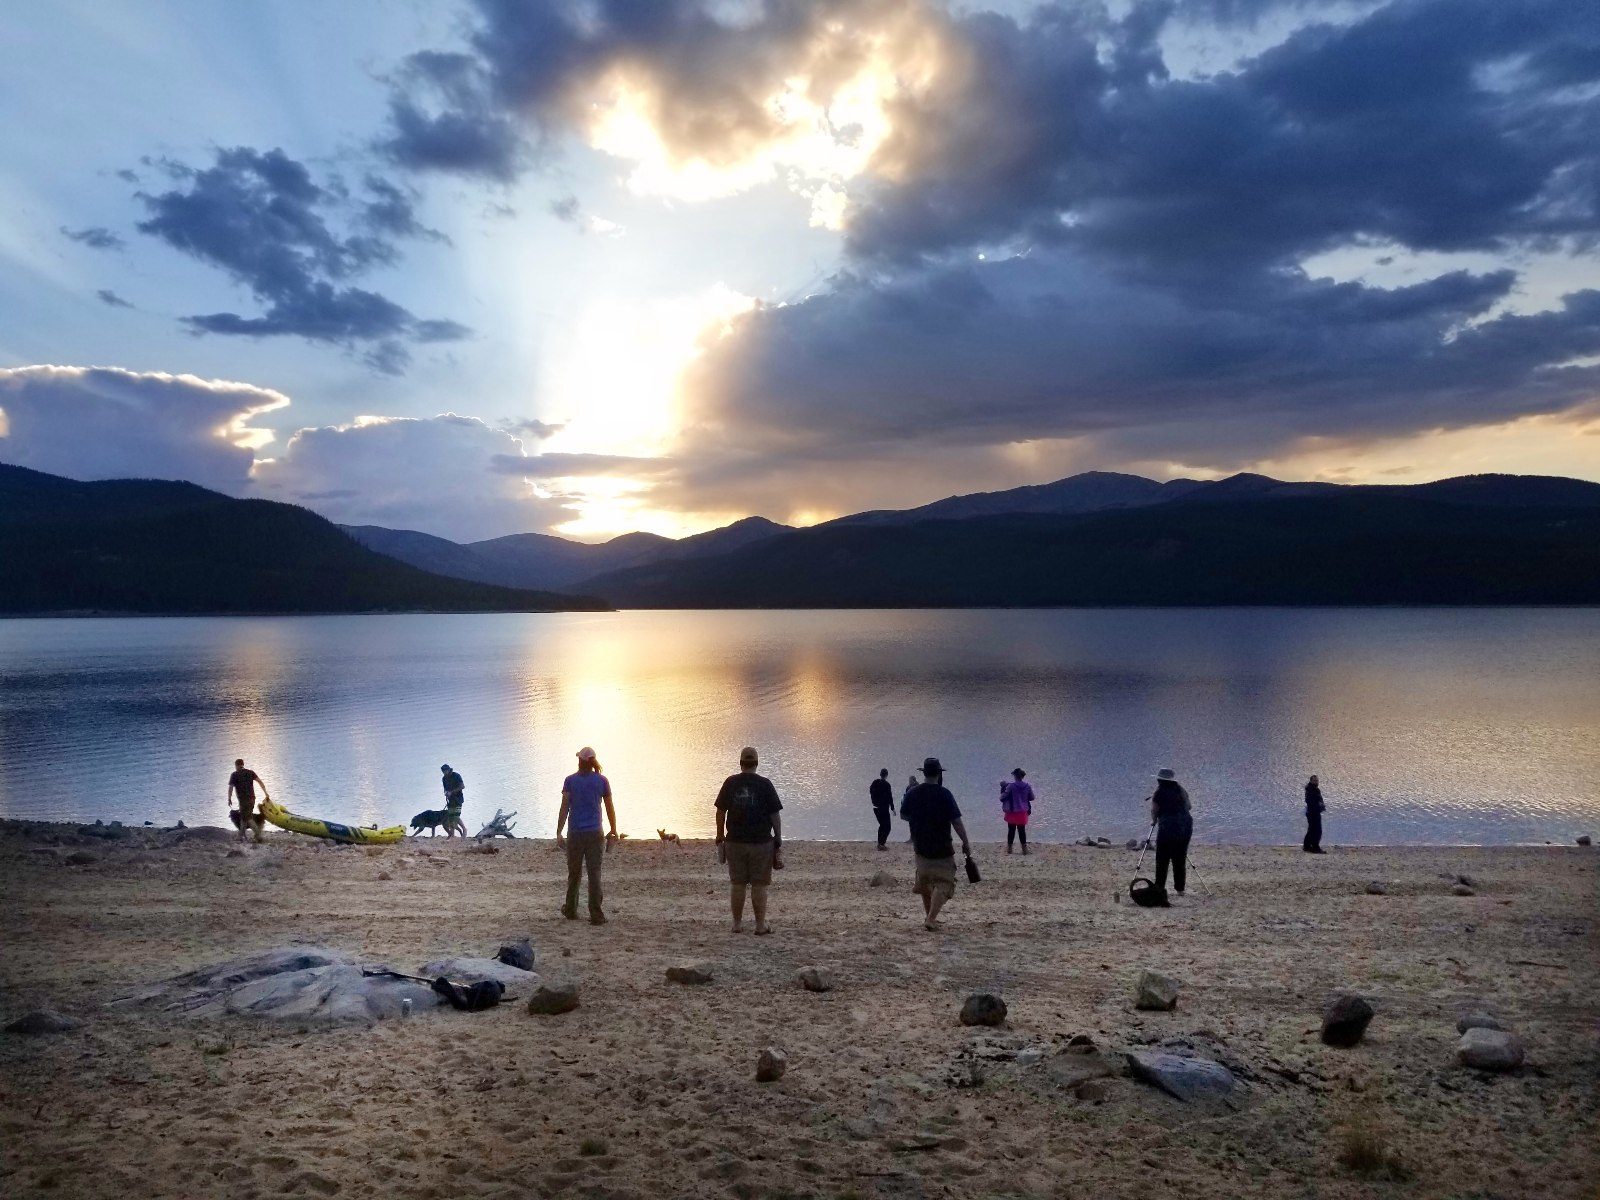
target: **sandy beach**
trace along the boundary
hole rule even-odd
[[[981,844],[982,884],[960,886],[941,935],[922,931],[906,845],[878,854],[870,843],[792,843],[772,894],[773,937],[728,932],[725,881],[708,845],[628,841],[606,859],[609,926],[560,919],[563,861],[548,841],[500,842],[493,856],[439,838],[368,851],[279,834],[233,858],[227,841],[138,829],[115,841],[11,822],[0,828],[0,895],[6,915],[0,974],[0,1020],[46,1005],[84,1022],[78,1030],[44,1037],[0,1036],[0,1191],[9,1196],[632,1196],[1595,1197],[1600,1078],[1600,856],[1579,847],[1350,849],[1315,858],[1287,848],[1195,848],[1192,893],[1164,912],[1113,902],[1132,874],[1131,852],[1047,845],[1025,859]],[[581,1007],[561,1016],[531,1016],[520,1002],[473,1015],[439,1010],[367,1026],[328,1027],[233,1017],[202,1021],[107,1001],[182,971],[302,940],[409,967],[443,955],[484,954],[523,934],[534,940],[541,975],[578,983]],[[1125,1051],[1166,1042],[1228,1065],[1241,1082],[1237,1109],[1189,1106],[1126,1074]],[[1485,1006],[1525,1039],[1528,1065],[1511,1074],[1487,1075],[1456,1064],[1457,1016]],[[1334,1050],[1317,1037],[1326,995],[1349,987],[1378,1010],[1360,1046]],[[1136,1011],[1134,981],[1148,967],[1181,983],[1174,1012]],[[963,1027],[956,1014],[972,990],[998,992],[1010,1008],[1004,1028]],[[788,1073],[776,1083],[755,1082],[756,1056],[770,1044],[788,1053]],[[709,963],[714,981],[693,988],[666,982],[667,967]],[[834,991],[806,992],[794,976],[812,964],[832,972]],[[1094,1040],[1092,1056],[1067,1049],[1075,1034]],[[1476,895],[1453,895],[1457,875],[1471,877]]]

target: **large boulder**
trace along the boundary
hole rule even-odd
[[[1141,971],[1136,984],[1135,1004],[1137,1009],[1149,1011],[1172,1011],[1176,1006],[1179,994],[1179,986],[1176,981],[1157,972],[1146,969]]]
[[[758,1058],[756,1076],[757,1082],[775,1082],[786,1073],[788,1062],[786,1053],[778,1047],[769,1046],[762,1050]]]
[[[1354,1047],[1361,1041],[1374,1013],[1372,1005],[1361,996],[1348,992],[1343,992],[1332,997],[1325,1007],[1320,1038],[1327,1045],[1344,1048]]]
[[[559,1015],[573,1010],[579,1007],[579,993],[576,984],[569,982],[542,983],[535,991],[528,1001],[527,1009],[530,1014],[541,1015]]]
[[[959,1017],[961,1024],[968,1026],[999,1026],[1005,1021],[1008,1011],[1006,1003],[1002,998],[995,994],[983,992],[975,992],[967,996],[960,1011]]]
[[[1242,1086],[1226,1067],[1208,1059],[1147,1049],[1126,1051],[1127,1062],[1135,1079],[1151,1084],[1186,1103],[1220,1105],[1235,1109],[1240,1106]]]
[[[1462,1064],[1475,1069],[1494,1072],[1512,1071],[1521,1066],[1525,1057],[1525,1048],[1516,1034],[1508,1031],[1483,1028],[1469,1028],[1462,1037],[1457,1049],[1457,1057]]]
[[[1457,1024],[1458,1033],[1464,1034],[1470,1029],[1479,1028],[1497,1031],[1508,1031],[1509,1027],[1488,1011],[1480,1009],[1464,1012],[1458,1019]]]
[[[444,975],[454,982],[470,984],[484,980],[496,980],[509,989],[519,985],[537,983],[537,976],[530,971],[493,959],[470,956],[460,956],[428,962],[416,973],[431,979]]]
[[[685,985],[702,985],[711,983],[713,979],[713,971],[708,964],[699,963],[695,964],[680,964],[667,968],[666,979],[670,982]]]
[[[32,1011],[4,1026],[4,1033],[26,1036],[42,1036],[69,1032],[80,1028],[82,1023],[78,1020],[47,1009],[41,1009]]]
[[[311,1023],[364,1023],[401,1016],[404,1001],[410,1000],[415,1011],[429,1010],[444,1002],[427,984],[408,979],[382,967],[367,967],[345,952],[318,946],[291,946],[271,950],[194,970],[121,998],[112,1003],[145,1004],[199,1019],[241,1015]]]
[[[832,975],[826,969],[814,966],[808,966],[800,969],[797,973],[797,983],[806,990],[813,992],[824,992],[831,991],[835,985]]]

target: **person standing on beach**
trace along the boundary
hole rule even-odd
[[[1012,772],[1012,780],[1001,784],[1001,805],[1007,828],[1007,854],[1011,854],[1014,841],[1021,839],[1021,854],[1028,855],[1026,828],[1031,815],[1034,796],[1031,785],[1025,782],[1025,771],[1018,766]]]
[[[1186,880],[1187,852],[1193,829],[1190,798],[1171,769],[1161,769],[1157,774],[1157,786],[1151,798],[1152,823],[1157,826],[1156,845],[1156,887],[1164,890],[1169,866],[1171,867],[1176,895],[1184,895]]]
[[[454,837],[458,827],[462,836],[466,838],[466,828],[461,818],[462,809],[464,805],[464,781],[460,774],[454,771],[449,764],[443,764],[441,768],[443,789],[445,794],[447,818],[445,824],[448,837]]]
[[[1305,812],[1307,829],[1303,843],[1303,850],[1308,853],[1320,854],[1327,853],[1321,848],[1322,828],[1322,813],[1326,810],[1317,775],[1311,775],[1304,789]]]
[[[733,933],[741,932],[746,894],[749,890],[757,936],[771,933],[767,920],[767,893],[774,869],[782,869],[780,799],[771,781],[757,773],[759,758],[756,748],[745,746],[740,753],[740,772],[725,779],[716,798],[716,842],[727,865],[730,883],[730,904]]]
[[[270,801],[270,795],[264,783],[254,771],[246,768],[243,758],[235,760],[235,768],[228,778],[227,797],[229,804],[236,798],[239,808],[238,836],[240,841],[246,840],[247,830],[251,827],[252,815],[255,803],[255,785],[260,784],[264,800]],[[261,830],[257,824],[255,839],[258,843],[263,840]]]
[[[878,823],[877,846],[878,851],[887,851],[887,842],[892,826],[893,797],[892,787],[888,781],[888,768],[882,768],[878,778],[874,779],[869,786],[869,793],[873,810]]]
[[[603,925],[607,920],[602,909],[601,871],[606,842],[616,840],[617,828],[611,786],[601,771],[594,749],[585,746],[578,753],[578,770],[564,780],[556,833],[557,845],[565,849],[568,873],[566,899],[561,911],[566,920],[576,919],[579,884],[585,870],[588,878],[587,898],[590,924]],[[603,805],[610,833],[602,838],[601,810]],[[562,837],[570,818],[570,838]]]
[[[902,802],[901,815],[910,826],[915,858],[915,884],[913,890],[922,897],[925,913],[925,928],[931,932],[939,930],[938,915],[945,904],[954,896],[956,871],[952,833],[959,835],[964,855],[971,858],[971,845],[953,795],[943,785],[943,769],[938,757],[927,757],[922,768],[924,782],[910,789]]]

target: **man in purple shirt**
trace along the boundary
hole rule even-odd
[[[607,840],[614,840],[618,834],[610,784],[602,773],[594,750],[586,746],[578,752],[578,770],[564,781],[556,834],[557,844],[566,850],[568,874],[567,894],[561,914],[569,920],[577,917],[577,895],[582,874],[587,870],[589,920],[594,926],[607,923],[602,908],[601,868]],[[609,826],[609,835],[602,837],[601,812],[602,803]],[[562,838],[570,818],[570,838]]]

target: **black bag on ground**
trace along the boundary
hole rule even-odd
[[[965,859],[965,871],[969,883],[975,883],[979,882],[981,878],[978,866],[969,854]]]
[[[1137,877],[1129,884],[1129,894],[1135,904],[1144,907],[1171,907],[1165,887],[1159,887],[1150,879],[1143,877]]]
[[[432,990],[444,997],[453,1008],[459,1011],[479,1011],[498,1005],[504,995],[505,985],[497,980],[483,980],[464,986],[454,983],[443,975],[432,981]]]

